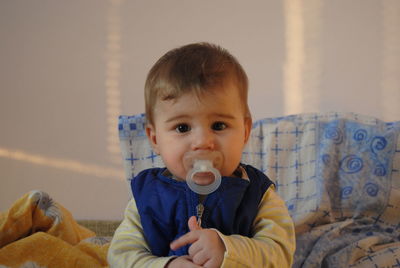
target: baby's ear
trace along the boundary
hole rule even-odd
[[[153,149],[156,154],[159,154],[158,146],[157,141],[156,133],[154,125],[148,124],[146,126],[146,134],[151,145]]]
[[[250,117],[246,117],[245,120],[244,125],[245,123],[245,143],[247,143],[249,139],[252,127],[252,118]]]

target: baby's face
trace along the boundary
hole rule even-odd
[[[154,111],[154,125],[147,128],[147,134],[156,152],[160,154],[168,170],[179,179],[185,180],[187,172],[184,165],[184,155],[188,152],[203,154],[210,152],[216,151],[222,155],[222,164],[219,170],[222,176],[230,176],[238,166],[241,158],[243,148],[248,139],[251,128],[251,119],[245,118],[243,105],[239,95],[238,90],[235,85],[231,84],[223,87],[212,90],[212,93],[204,93],[199,98],[195,95],[191,93],[186,94],[176,99],[163,101],[159,100],[156,104]]]

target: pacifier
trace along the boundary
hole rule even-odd
[[[186,182],[189,188],[195,193],[203,195],[207,195],[217,190],[221,183],[221,175],[218,169],[221,168],[223,162],[223,158],[221,153],[215,151],[211,152],[198,152],[193,151],[185,153],[183,160],[184,166],[187,171]]]

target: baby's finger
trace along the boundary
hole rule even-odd
[[[205,264],[210,262],[210,254],[204,250],[199,250],[195,255],[191,256],[193,263],[197,264],[198,265],[204,266]]]
[[[188,226],[190,231],[199,230],[201,230],[201,228],[198,224],[197,220],[195,216],[193,216],[189,218],[188,222]]]
[[[193,256],[194,256],[203,249],[203,245],[200,244],[202,243],[192,243],[188,250],[188,254],[193,258]]]
[[[171,243],[170,246],[170,247],[172,250],[176,250],[183,246],[194,243],[198,238],[198,232],[194,231],[190,231],[192,232],[187,233]]]

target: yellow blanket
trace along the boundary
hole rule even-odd
[[[14,203],[8,211],[4,213],[0,213],[0,267],[38,267],[42,268],[47,267],[55,267],[59,268],[68,267],[108,267],[106,259],[107,252],[109,245],[109,240],[95,237],[95,233],[78,224],[73,218],[69,211],[59,204],[53,201],[46,192],[38,191],[33,191],[26,194]]]

